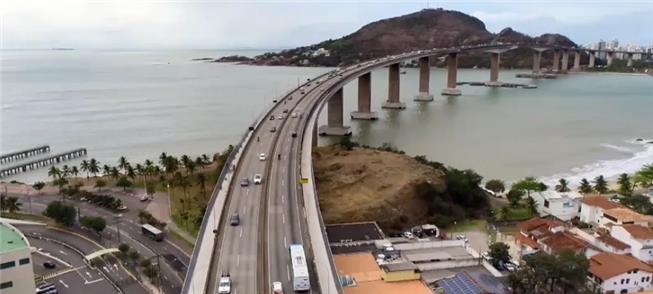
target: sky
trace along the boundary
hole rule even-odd
[[[653,0],[628,0],[624,1],[586,0],[538,0],[406,1],[294,1],[246,0],[242,1],[180,0],[175,1],[157,0],[106,0],[102,1],[78,0],[0,0],[0,48],[5,49],[45,49],[57,47],[66,47],[82,49],[266,49],[289,48],[316,43],[350,34],[369,22],[419,11],[427,7],[461,11],[481,19],[489,30],[495,33],[506,27],[534,36],[544,33],[561,33],[580,44],[617,39],[623,44],[653,45],[653,35],[650,18],[653,14]]]

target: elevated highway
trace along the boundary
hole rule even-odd
[[[376,59],[329,72],[303,84],[282,97],[251,125],[230,156],[212,194],[191,260],[182,293],[217,293],[219,276],[228,274],[232,281],[232,293],[268,293],[272,282],[281,281],[286,292],[292,292],[291,272],[288,248],[289,244],[302,244],[307,255],[311,284],[311,293],[342,293],[333,262],[318,204],[311,158],[312,147],[316,145],[318,135],[350,135],[348,127],[343,126],[342,89],[348,82],[359,78],[358,110],[351,114],[353,119],[376,119],[376,115],[370,111],[370,72],[385,67],[389,68],[389,93],[384,108],[402,109],[403,102],[399,99],[399,84],[398,63],[419,58],[421,76],[417,101],[432,101],[428,83],[429,58],[433,56],[447,56],[447,88],[442,90],[442,95],[461,95],[456,87],[457,63],[458,54],[473,51],[487,52],[493,62],[487,87],[499,85],[499,62],[501,53],[521,47],[534,49],[534,72],[539,70],[541,52],[548,50],[567,52],[579,52],[583,48],[554,48],[515,44],[486,44],[484,45],[420,50]],[[328,125],[317,128],[319,115],[327,104]],[[230,225],[230,217],[237,213],[241,223],[236,226]],[[264,176],[261,185],[251,182],[256,173]],[[244,179],[249,179],[250,184],[246,186],[239,184]],[[264,160],[258,158],[262,152],[266,155]]]

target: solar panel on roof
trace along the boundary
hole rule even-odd
[[[445,294],[480,294],[481,290],[468,276],[463,273],[457,273],[454,277],[442,280],[438,282],[439,286],[444,289]]]

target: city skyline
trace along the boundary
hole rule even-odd
[[[548,33],[561,33],[579,44],[616,39],[646,47],[653,45],[653,37],[631,29],[646,26],[647,15],[653,12],[653,7],[642,0],[627,3],[578,1],[571,3],[560,1],[537,2],[531,1],[482,1],[462,2],[444,1],[392,2],[376,3],[368,1],[341,1],[330,3],[311,1],[281,3],[273,1],[253,1],[242,3],[230,1],[179,1],[175,2],[127,1],[98,2],[92,1],[65,1],[54,4],[38,1],[22,1],[2,4],[2,49],[66,47],[109,49],[260,49],[287,48],[312,44],[331,38],[335,39],[351,33],[370,22],[415,12],[427,7],[461,11],[482,20],[490,32],[496,33],[507,27],[532,36]],[[289,13],[293,18],[292,22],[287,21]]]

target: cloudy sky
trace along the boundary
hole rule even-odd
[[[486,23],[487,29],[495,33],[508,26],[533,36],[552,31],[565,34],[578,43],[584,44],[602,39],[611,40],[616,38],[623,44],[653,45],[653,35],[650,18],[653,14],[653,0],[590,0],[524,0],[504,1],[498,0],[428,1],[308,1],[277,1],[255,0],[244,1],[178,0],[174,1],[110,0],[99,1],[65,0],[0,0],[0,46],[5,49],[67,47],[97,49],[227,49],[254,48],[261,49],[284,48],[314,43],[330,38],[337,38],[350,33],[371,21],[414,12],[429,6],[461,11],[479,18]]]

